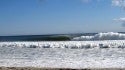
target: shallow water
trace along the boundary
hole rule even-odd
[[[17,47],[19,46],[14,47],[8,46],[10,47],[0,47],[0,66],[5,66],[14,67],[12,66],[19,67],[43,67],[60,68],[124,68],[125,66],[125,49],[123,48],[91,48],[87,49],[83,48],[84,49],[79,49],[61,48],[37,48]],[[117,43],[118,43],[122,41],[117,41]],[[122,42],[125,42],[124,39]],[[75,43],[75,40],[74,42],[71,43]],[[84,42],[85,41],[81,42],[84,43]],[[89,43],[89,42],[90,41],[86,42]],[[22,42],[17,42],[20,43]],[[36,43],[38,42],[33,42]],[[40,43],[42,43],[41,41]],[[57,43],[58,45],[58,42]]]

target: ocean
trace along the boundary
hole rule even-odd
[[[47,68],[45,67],[54,68],[75,68],[79,69],[84,68],[125,68],[125,33],[121,32],[118,33],[114,32],[108,32],[104,33],[92,33],[74,34],[65,34],[47,35],[36,35],[18,36],[0,36],[0,66],[9,67],[40,67]]]
[[[88,39],[90,41],[93,40],[121,40],[125,38],[121,38],[125,36],[120,37],[121,34],[125,34],[125,32],[119,32],[117,33],[109,32],[107,33],[83,33],[69,34],[57,34],[43,35],[27,35],[13,36],[0,36],[0,42],[9,41],[70,41],[74,40],[78,41],[76,40],[81,41],[88,41]],[[93,37],[94,38],[91,38],[89,37]],[[89,38],[91,39],[90,40],[89,39]]]
[[[98,33],[77,33],[73,34],[56,34],[42,35],[25,35],[11,36],[0,36],[0,41],[71,41],[71,39],[73,39],[75,37],[85,36],[89,35],[90,36],[97,34]]]

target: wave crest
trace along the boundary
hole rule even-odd
[[[106,33],[100,33],[96,34],[93,36],[86,36],[76,37],[71,40],[78,41],[84,41],[97,40],[125,40],[125,34],[120,33],[108,32]]]

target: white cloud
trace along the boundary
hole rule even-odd
[[[116,21],[122,24],[122,27],[125,27],[125,16],[124,18],[114,19]]]
[[[112,5],[115,6],[121,7],[125,8],[125,0],[112,0]]]
[[[124,22],[123,21],[125,22],[125,17],[124,18],[114,19],[114,20],[122,22],[120,21]]]
[[[112,0],[112,5],[114,6],[123,8],[124,11],[125,9],[125,0]],[[115,21],[121,23],[122,27],[125,27],[125,16],[124,18],[114,19]]]

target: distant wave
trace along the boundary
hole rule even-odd
[[[17,41],[87,41],[102,40],[125,40],[125,34],[123,33],[116,33],[112,32],[109,32],[105,33],[88,33],[74,34],[67,34],[53,35],[35,35],[21,36],[0,36],[0,42],[5,42],[10,41],[8,42]]]
[[[125,48],[125,40],[107,40],[103,41],[57,41],[59,42],[55,41],[56,42],[51,41],[47,42],[48,41],[34,42],[0,42],[0,46],[1,48],[4,47],[19,48],[61,48],[76,49],[82,49],[97,48]]]
[[[37,35],[39,36],[35,35],[37,36],[33,35],[35,36],[30,35],[28,36],[0,36],[0,42],[7,41],[70,41],[72,38],[72,36],[68,35],[48,35],[42,36],[44,35]]]
[[[97,40],[125,40],[125,34],[120,33],[108,32],[106,33],[100,33],[96,34],[93,36],[84,36],[76,37],[71,40],[75,41],[84,41]]]
[[[44,37],[32,38],[26,39],[23,41],[70,41],[71,40],[70,36],[65,35],[62,35],[58,36],[50,36]]]

